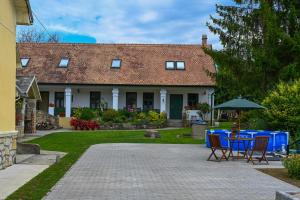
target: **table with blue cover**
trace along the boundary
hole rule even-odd
[[[246,138],[251,138],[254,140],[256,136],[268,136],[270,137],[268,146],[267,151],[270,152],[281,152],[286,151],[287,146],[289,141],[289,133],[284,131],[275,131],[255,130],[240,130],[240,134],[239,137]],[[207,147],[211,147],[210,146],[207,134],[216,134],[220,135],[220,138],[222,146],[225,147],[230,148],[230,141],[227,139],[231,137],[231,130],[207,130],[206,133],[206,143]],[[237,144],[233,144],[233,150],[236,151],[238,150],[238,144],[236,143]],[[241,145],[240,148],[241,151],[245,151],[245,149],[243,145]],[[249,147],[252,148],[254,143],[252,140]]]

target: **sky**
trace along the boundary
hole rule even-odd
[[[43,29],[39,22],[40,20],[49,33],[54,32],[58,34],[62,42],[87,43],[130,43],[195,44],[201,43],[201,38],[202,34],[208,34],[208,41],[215,48],[221,48],[218,37],[209,31],[205,23],[209,21],[209,15],[215,15],[215,4],[226,4],[233,1],[229,0],[41,0],[30,0],[32,10],[39,20],[35,19],[33,26],[41,30]]]

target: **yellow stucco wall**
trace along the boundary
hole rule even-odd
[[[14,1],[10,0],[0,0],[0,133],[6,131],[11,131],[15,130],[15,101],[16,67],[16,14],[14,5]]]
[[[59,117],[59,126],[63,128],[70,129],[72,128],[70,124],[70,122],[71,118],[67,117]]]

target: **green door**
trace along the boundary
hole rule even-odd
[[[170,94],[170,119],[182,119],[183,100],[183,95],[179,94]]]

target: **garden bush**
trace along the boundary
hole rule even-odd
[[[285,168],[288,170],[288,173],[291,178],[300,179],[300,155],[293,155],[289,157],[284,159],[283,163]]]
[[[78,118],[76,119],[87,120],[91,120],[96,118],[96,114],[95,110],[88,108],[77,108],[73,110],[73,117]]]
[[[74,118],[73,117],[70,121],[70,125],[76,130],[92,130],[99,129],[100,127],[99,123],[93,120],[86,120]]]
[[[278,84],[274,90],[270,92],[268,96],[263,100],[263,105],[267,108],[265,111],[265,116],[271,129],[286,130],[290,132],[292,137],[296,137],[296,132],[300,130],[300,79],[291,83],[284,83],[282,82]]]
[[[117,111],[113,109],[108,109],[104,111],[103,110],[102,116],[102,120],[105,122],[113,122],[118,123],[118,121],[120,121],[119,123],[121,122],[121,118],[118,112],[119,111]],[[115,119],[118,118],[120,119]]]

